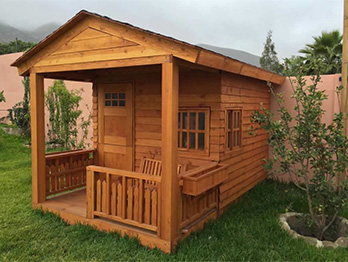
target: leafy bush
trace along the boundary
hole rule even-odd
[[[252,122],[257,123],[270,134],[268,142],[272,150],[273,156],[265,166],[268,170],[274,169],[279,173],[288,173],[293,183],[303,191],[308,203],[308,211],[313,230],[319,233],[315,236],[322,240],[325,233],[334,223],[341,209],[348,203],[348,186],[346,176],[346,170],[348,162],[348,139],[343,133],[345,115],[341,112],[334,114],[332,123],[327,125],[321,121],[325,111],[322,107],[323,101],[327,99],[325,92],[318,90],[317,85],[320,80],[320,75],[311,77],[312,83],[308,86],[302,74],[298,74],[292,84],[293,91],[292,96],[296,103],[294,109],[296,113],[293,117],[283,105],[284,100],[281,94],[275,95],[271,86],[271,91],[277,98],[280,120],[274,120],[273,114],[265,108],[252,114]],[[279,163],[279,168],[275,167],[273,163]],[[338,95],[342,88],[337,89]]]
[[[13,124],[18,127],[22,130],[25,137],[30,138],[31,131],[30,118],[30,78],[28,77],[24,77],[22,81],[24,88],[24,96],[22,101],[16,104],[12,107],[13,108],[8,110],[9,114],[9,118],[12,123]]]
[[[82,99],[80,95],[81,91],[77,90],[68,91],[62,80],[55,80],[52,86],[50,87],[45,95],[45,100],[49,115],[48,134],[49,142],[65,148],[66,149],[72,149],[84,147],[84,140],[87,138],[91,115],[86,120],[81,116],[83,112],[79,109],[79,105]],[[80,141],[78,141],[78,127],[80,127],[83,135]]]
[[[16,39],[15,41],[12,41],[8,43],[0,43],[0,55],[4,54],[8,54],[18,52],[24,52],[30,49],[36,45],[36,43],[31,42],[27,42],[20,40]]]
[[[4,96],[4,91],[0,91],[0,102],[6,102],[6,100]]]

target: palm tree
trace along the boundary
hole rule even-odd
[[[299,52],[305,55],[304,60],[304,71],[308,70],[307,74],[313,74],[315,70],[319,70],[319,73],[324,74],[332,74],[341,72],[342,54],[342,41],[343,37],[338,30],[334,30],[330,32],[322,32],[322,36],[313,37],[315,43],[311,44],[307,44],[305,48],[300,50]],[[314,69],[310,69],[313,64],[319,64],[320,68]]]

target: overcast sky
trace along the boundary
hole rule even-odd
[[[82,9],[108,16],[116,20],[130,23],[137,26],[195,44],[201,43],[242,50],[258,55],[261,55],[268,30],[272,30],[276,49],[280,58],[296,55],[298,50],[303,48],[305,44],[312,42],[312,36],[320,35],[322,31],[329,31],[335,29],[343,30],[343,0],[74,0],[0,0],[0,20],[16,27],[28,29],[33,29],[43,24],[53,22],[64,23]]]

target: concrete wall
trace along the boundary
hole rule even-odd
[[[334,113],[339,112],[339,102],[336,91],[336,88],[342,84],[339,79],[341,75],[339,74],[332,75],[321,75],[321,81],[318,85],[318,90],[325,90],[325,92],[328,96],[328,99],[323,102],[323,107],[326,112],[322,119],[324,123],[329,124],[332,122],[333,117]],[[283,95],[285,101],[284,106],[290,111],[293,116],[297,113],[293,109],[295,105],[295,100],[291,98],[292,90],[290,79],[287,78],[284,83],[284,84],[279,87],[274,88],[276,93],[281,92]],[[276,98],[272,96],[271,99],[271,110],[275,115],[275,117],[279,119],[279,116],[277,112],[278,106],[276,102]],[[274,178],[287,182],[291,179],[287,174],[281,174]],[[311,85],[311,81],[309,76],[305,77],[307,85]],[[271,151],[270,156],[271,158]]]
[[[22,101],[24,93],[24,88],[22,82],[23,78],[18,75],[17,68],[10,66],[16,59],[22,55],[21,51],[18,53],[8,54],[0,56],[0,91],[4,89],[4,95],[6,99],[6,103],[0,103],[0,118],[8,116],[8,109],[12,108],[18,102]],[[88,116],[89,112],[92,113],[92,84],[88,83],[71,81],[65,81],[66,87],[70,90],[76,89],[81,90],[82,101],[80,103],[80,107],[83,112],[83,116],[86,118]],[[92,122],[89,129],[88,140],[86,144],[87,147],[89,143],[92,147],[92,142],[91,138],[92,134]],[[44,85],[47,92],[48,87],[52,85],[54,80],[50,79],[45,79]],[[47,110],[45,110],[45,124],[48,124],[48,119]],[[5,122],[9,122],[6,119]],[[46,130],[47,132],[47,125]]]

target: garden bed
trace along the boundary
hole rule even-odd
[[[302,238],[308,243],[317,247],[331,247],[335,248],[340,247],[348,247],[348,220],[344,218],[338,217],[331,227],[332,229],[324,234],[323,240],[319,240],[316,236],[315,230],[309,228],[303,215],[303,214],[291,212],[280,215],[280,222],[282,226],[292,237],[297,238]]]

